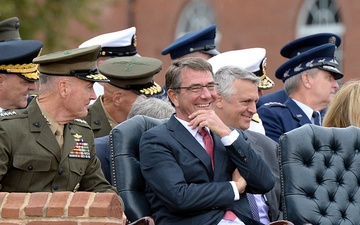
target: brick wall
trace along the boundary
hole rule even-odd
[[[85,225],[115,225],[122,224],[122,215],[123,211],[120,200],[118,195],[114,193],[70,192],[60,192],[50,193],[46,192],[30,193],[12,193],[0,192],[0,224],[3,225]]]

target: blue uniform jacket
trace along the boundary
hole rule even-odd
[[[258,114],[262,120],[266,135],[272,139],[277,142],[279,141],[279,137],[284,133],[299,127],[303,125],[311,122],[309,119],[299,106],[289,97],[284,103],[274,102],[267,103],[262,106],[258,109]]]

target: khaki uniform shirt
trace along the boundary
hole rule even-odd
[[[9,192],[43,192],[70,191],[117,192],[106,180],[101,169],[99,160],[95,154],[94,139],[92,131],[85,121],[77,119],[64,125],[63,148],[62,151],[55,137],[42,113],[36,101],[32,101],[27,109],[4,112],[0,113],[0,181],[1,187],[0,191]]]

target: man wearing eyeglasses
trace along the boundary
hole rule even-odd
[[[156,224],[173,224],[177,225],[200,224],[261,224],[241,214],[239,207],[239,199],[244,197],[244,192],[257,193],[265,193],[273,188],[275,181],[270,169],[264,161],[251,149],[242,131],[238,130],[232,130],[221,121],[214,111],[214,106],[217,95],[217,85],[214,80],[211,64],[197,56],[175,60],[166,72],[166,85],[168,97],[175,108],[176,112],[166,123],[149,130],[143,134],[140,143],[140,166],[147,185],[147,196],[151,206]]]

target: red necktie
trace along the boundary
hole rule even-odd
[[[213,170],[214,168],[214,155],[213,157],[214,151],[214,145],[211,137],[208,131],[204,128],[202,128],[202,129],[199,133],[202,137],[205,147],[206,151],[209,155],[211,159],[212,165]]]
[[[209,155],[211,159],[212,163],[212,167],[214,170],[214,156],[213,158],[214,150],[214,146],[213,141],[208,131],[204,128],[202,128],[202,130],[198,132],[202,137],[205,147],[206,151]],[[227,210],[223,218],[223,219],[232,221],[236,219],[237,217],[233,212],[229,210],[228,212]]]

